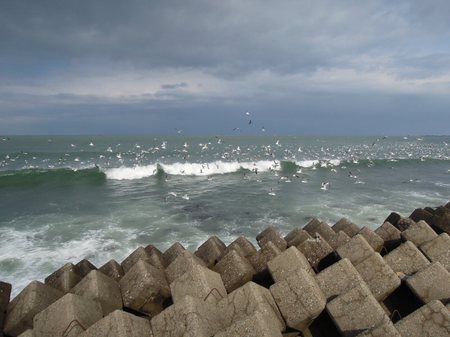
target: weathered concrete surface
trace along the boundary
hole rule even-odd
[[[123,305],[121,291],[118,283],[111,278],[96,270],[92,270],[89,274],[84,277],[71,291],[71,293],[99,302],[102,308],[103,316],[105,316],[117,309],[122,309]]]
[[[151,324],[154,337],[209,337],[214,335],[225,327],[222,322],[220,314],[216,306],[193,297],[187,296],[183,300],[170,306],[156,316],[151,319]]]
[[[450,237],[447,233],[443,233],[439,235],[439,236],[432,240],[424,243],[419,247],[421,251],[425,254],[427,258],[434,262],[440,262],[450,273]]]
[[[265,320],[264,316],[257,312],[252,315],[234,323],[224,331],[218,333],[213,337],[284,337],[277,328]]]
[[[130,270],[137,261],[141,260],[155,267],[160,269],[164,269],[162,263],[156,255],[151,255],[145,248],[141,246],[142,247],[139,247],[135,250],[127,257],[121,262],[121,265],[125,274]]]
[[[384,247],[388,250],[386,251],[390,251],[399,245],[401,241],[401,232],[389,222],[385,222],[375,230],[375,233],[379,235],[384,241]]]
[[[385,320],[383,323],[360,334],[356,336],[358,337],[402,337],[392,322],[387,316]]]
[[[81,276],[77,274],[77,271],[75,267],[72,263],[67,263],[49,276],[45,278],[45,284],[49,285],[65,293],[66,293],[73,287],[81,280]]]
[[[166,269],[165,272],[168,283],[169,285],[178,278],[195,266],[199,265],[200,266],[205,266],[205,262],[187,250],[183,250],[178,256]]]
[[[384,243],[384,240],[377,234],[369,228],[365,226],[357,233],[362,235],[373,249],[376,252],[380,252],[383,247]]]
[[[340,232],[337,232],[335,237],[334,239],[336,247],[337,248],[349,242],[351,238],[350,236],[343,231],[338,231]]]
[[[352,289],[359,286],[365,282],[351,262],[346,257],[320,272],[316,276],[316,280],[326,299],[329,300],[339,295],[343,294]]]
[[[3,337],[3,329],[6,315],[8,307],[10,300],[11,291],[12,287],[10,283],[2,282],[0,280],[0,337]]]
[[[219,260],[223,253],[226,247],[224,243],[216,236],[212,236],[207,240],[200,246],[198,248],[194,254],[203,260],[208,268],[212,268]]]
[[[396,273],[400,273],[406,275],[411,275],[430,264],[430,262],[418,249],[411,241],[407,241],[392,251],[384,257],[385,260]]]
[[[411,290],[425,303],[427,303],[433,300],[439,300],[445,304],[450,303],[450,274],[438,261],[429,265],[407,279],[406,283]]]
[[[430,223],[430,220],[432,220],[433,214],[426,210],[421,208],[418,208],[414,210],[409,217],[411,219],[416,222],[418,222],[422,220],[428,223]]]
[[[401,219],[401,215],[395,212],[392,212],[385,220],[384,222],[388,222],[394,226],[396,227],[397,222]]]
[[[416,222],[409,218],[405,218],[403,217],[399,219],[395,225],[393,223],[393,225],[401,231],[403,231],[407,229],[413,224]]]
[[[256,236],[256,239],[260,247],[263,247],[266,243],[271,242],[281,251],[284,251],[287,247],[287,243],[285,239],[283,237],[279,230],[272,226],[269,226]]]
[[[119,282],[122,277],[124,276],[124,272],[122,267],[118,262],[113,259],[112,259],[99,268],[99,271],[106,275],[106,276],[110,277],[116,281],[117,282]]]
[[[336,232],[330,227],[327,223],[313,220],[307,224],[303,229],[306,231],[313,237],[317,234],[320,234],[321,237],[325,239],[330,246],[334,249],[336,249],[339,245],[339,243]]]
[[[340,230],[341,231],[345,232],[349,237],[352,237],[356,235],[360,230],[359,226],[358,226],[346,218],[342,218],[332,226],[332,228],[337,234]]]
[[[260,312],[266,321],[271,325],[276,327],[280,331],[284,331],[285,327],[285,323],[271,294],[269,290],[260,286],[253,282],[249,282],[232,292],[225,298],[219,302],[218,307],[221,314],[222,320],[225,326],[229,326],[234,323],[245,317],[251,316],[256,312]]]
[[[403,337],[446,337],[450,336],[450,311],[439,301],[435,300],[428,303],[402,319],[394,325]]]
[[[176,242],[164,252],[162,256],[163,260],[162,262],[164,266],[165,267],[169,266],[178,256],[184,252],[185,248],[178,242]]]
[[[383,309],[373,296],[367,286],[363,285],[355,288],[339,296],[328,303],[326,307],[328,312],[343,336],[354,336],[363,331],[380,325],[386,319],[386,315]]]
[[[153,336],[149,320],[118,310],[116,310],[111,313],[90,326],[87,330],[78,335],[78,337],[151,337]]]
[[[285,239],[287,243],[288,247],[295,246],[297,246],[306,240],[312,238],[309,234],[309,233],[302,229],[298,228],[294,229],[285,236]]]
[[[79,261],[74,267],[75,272],[82,278],[84,278],[89,272],[93,270],[97,270],[97,267],[91,263],[91,262],[86,259],[82,259],[84,260]]]
[[[351,239],[348,243],[340,247],[336,250],[338,254],[341,258],[347,258],[355,265],[361,262],[370,256],[374,253],[373,249],[367,241],[361,234],[358,234],[351,238]]]
[[[125,307],[153,316],[162,311],[163,307],[163,302],[171,296],[169,287],[163,271],[143,261],[139,260],[122,278],[119,283],[121,289],[123,302]]]
[[[297,246],[298,250],[304,254],[310,264],[315,268],[317,268],[321,260],[333,252],[333,248],[329,245],[325,239],[320,236],[320,234],[316,234],[314,238],[305,240],[304,242]]]
[[[268,262],[268,268],[271,274],[274,281],[277,282],[283,280],[292,275],[296,270],[301,269],[306,270],[310,275],[315,276],[315,273],[305,256],[295,247],[291,247],[286,250],[278,255],[274,258]]]
[[[172,296],[174,303],[180,302],[187,296],[197,298],[207,303],[217,304],[218,301],[227,296],[227,292],[223,283],[221,275],[205,267],[198,265],[193,265],[188,271],[178,278],[173,281],[170,285]]]
[[[18,336],[19,337],[34,337],[34,333],[32,329],[29,329],[27,330]]]
[[[240,255],[234,250],[232,250],[226,255],[215,265],[214,270],[215,271],[220,274],[227,293],[229,293],[248,282],[251,281],[256,272],[255,270],[248,260]]]
[[[356,265],[355,267],[364,280],[376,299],[382,301],[401,285],[401,281],[397,275],[381,256],[380,254],[374,253],[368,258]]]
[[[102,309],[98,302],[70,293],[65,295],[61,298],[36,315],[33,320],[33,329],[35,337],[44,337],[55,336],[74,337],[78,335],[94,323],[102,318]]]
[[[61,291],[37,281],[33,281],[20,292],[9,304],[5,322],[4,331],[7,335],[16,336],[28,329],[33,329],[33,317],[38,313],[60,298],[63,294]]]
[[[426,242],[430,241],[434,239],[438,236],[436,232],[424,221],[414,222],[409,228],[403,231],[401,235],[405,241],[410,241],[418,247],[422,244]]]
[[[249,262],[250,262],[257,273],[264,273],[267,269],[267,263],[281,253],[281,252],[273,243],[269,241],[257,252],[253,255],[248,258]]]
[[[224,257],[229,251],[233,249],[235,250],[244,257],[248,258],[253,255],[257,252],[255,247],[254,246],[249,240],[242,236],[240,236],[227,246],[223,253]]]
[[[307,328],[312,321],[322,312],[326,304],[326,299],[324,295],[312,275],[302,268],[296,270],[288,277],[278,281],[270,287],[270,291],[287,325],[292,328],[299,330]]]

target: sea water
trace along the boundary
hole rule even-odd
[[[228,244],[239,235],[253,238],[268,225],[277,226],[284,234],[296,227],[303,227],[313,216],[332,224],[344,216],[361,226],[376,229],[392,210],[407,216],[417,207],[442,205],[450,200],[450,137],[427,136],[421,137],[361,137],[189,136],[181,134],[174,136],[14,136],[0,137],[0,280],[12,283],[14,295],[34,279],[41,280],[65,263],[88,259],[98,267],[113,258],[120,262],[137,247],[153,244],[163,251],[176,241],[193,251],[211,235],[217,235]]]

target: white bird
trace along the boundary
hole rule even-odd
[[[328,190],[330,183],[328,182],[322,182],[321,186],[321,190]]]
[[[95,145],[93,144],[95,143],[91,142],[90,141],[89,146],[93,147]]]
[[[250,114],[250,112],[248,111],[245,113],[248,117]]]
[[[70,144],[70,147],[75,148],[77,146],[74,144]]]
[[[186,194],[185,193],[182,197],[182,199],[187,200],[189,200],[189,196]]]

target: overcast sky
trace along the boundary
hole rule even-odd
[[[366,0],[221,1],[201,0],[158,1],[134,0],[27,0],[0,0],[0,134],[68,134],[143,133],[176,133],[176,129],[192,134],[259,134],[263,125],[269,134],[365,134],[371,135],[450,134],[450,1],[446,0]]]

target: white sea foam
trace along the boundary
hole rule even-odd
[[[156,174],[157,170],[157,165],[148,165],[144,166],[126,167],[106,169],[105,173],[108,179],[119,180],[131,180],[140,179],[151,176]]]

